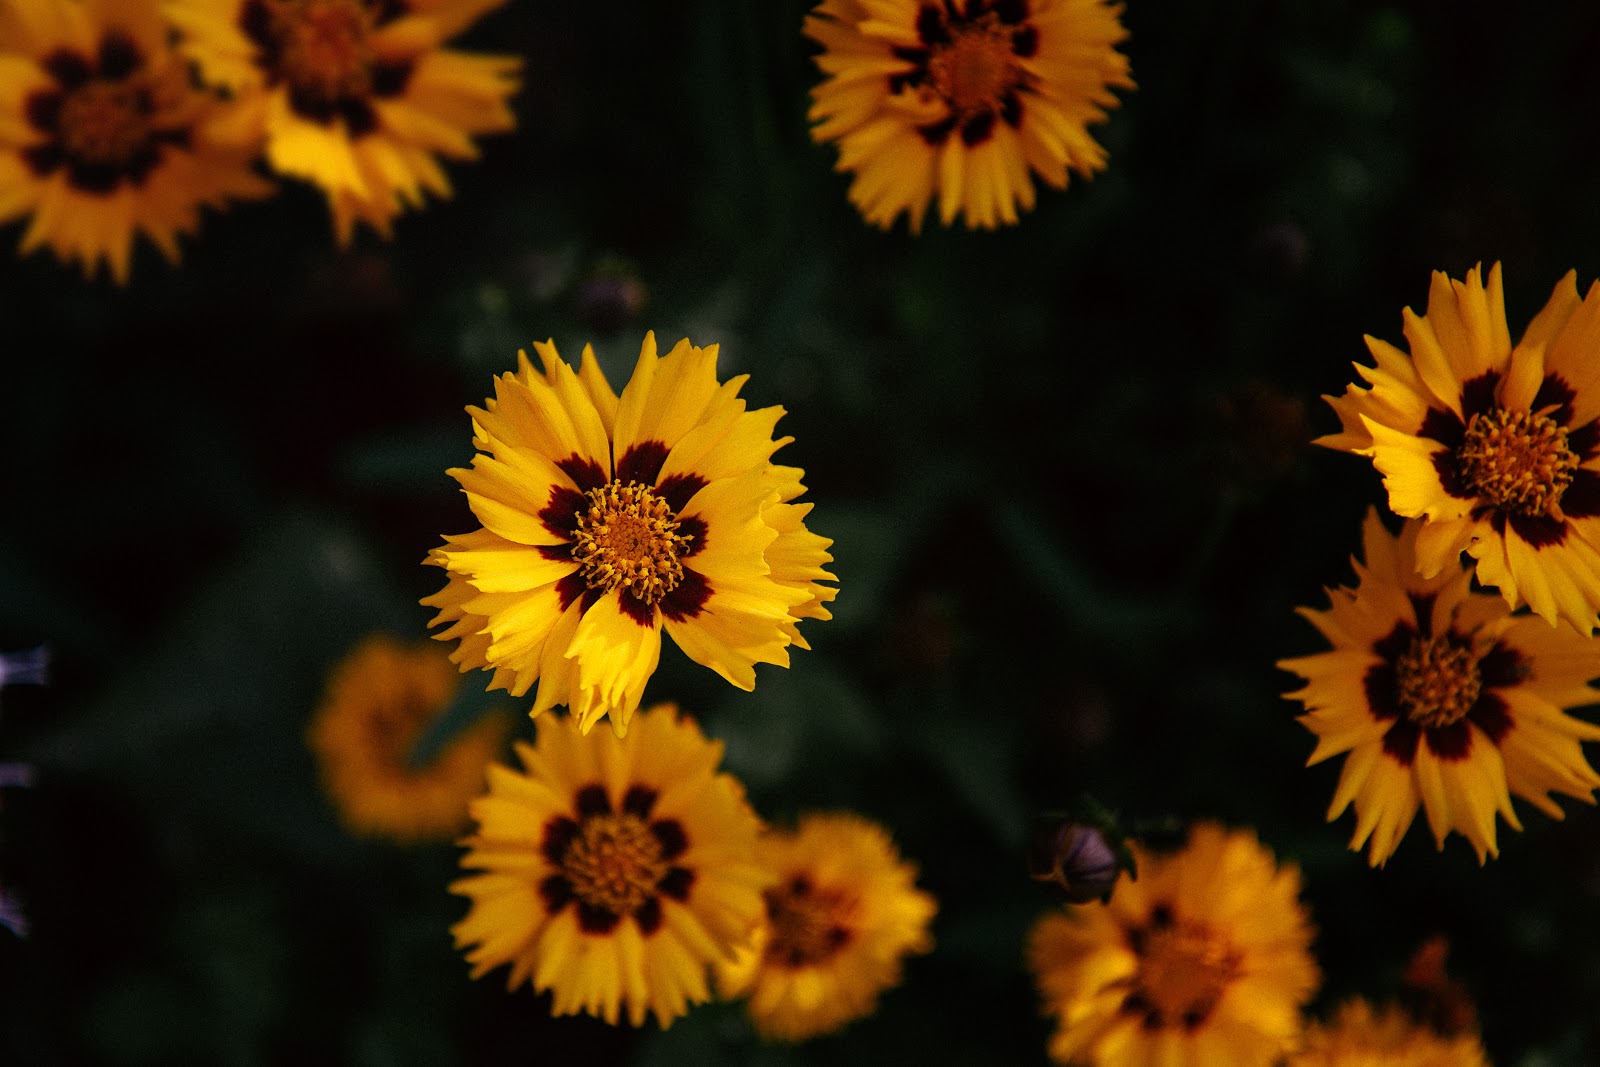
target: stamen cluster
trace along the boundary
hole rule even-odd
[[[644,604],[654,604],[677,587],[684,574],[679,557],[690,547],[690,537],[678,533],[679,524],[671,507],[649,487],[635,481],[622,484],[614,481],[586,494],[591,507],[578,515],[572,555],[590,588],[608,592],[621,586]]]

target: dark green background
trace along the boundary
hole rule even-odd
[[[36,930],[25,944],[0,933],[0,1060],[9,1063],[696,1063],[1043,1063],[1047,1026],[1020,958],[1026,927],[1053,899],[1022,875],[1026,818],[1089,791],[1130,817],[1212,817],[1250,826],[1305,871],[1329,1004],[1355,992],[1392,997],[1405,961],[1428,935],[1447,935],[1497,1064],[1600,1062],[1600,817],[1583,807],[1559,824],[1522,805],[1527,833],[1502,833],[1502,857],[1481,870],[1460,837],[1438,855],[1420,820],[1381,873],[1344,847],[1352,822],[1322,823],[1338,764],[1302,769],[1311,746],[1272,662],[1321,647],[1291,611],[1343,580],[1378,479],[1365,460],[1304,447],[1337,424],[1316,394],[1343,391],[1365,332],[1399,341],[1401,307],[1425,304],[1429,272],[1503,260],[1514,336],[1570,267],[1584,288],[1600,270],[1598,10],[1591,4],[1132,2],[1126,14],[1137,91],[1097,134],[1112,164],[1001,233],[870,231],[847,203],[834,149],[810,144],[804,114],[814,74],[796,0],[604,5],[512,0],[463,42],[526,57],[517,133],[485,141],[481,163],[451,166],[457,197],[399,221],[395,240],[336,252],[319,197],[304,187],[209,220],[175,271],[141,248],[129,288],[86,282],[45,255],[0,261],[1,649],[48,642],[58,663],[50,688],[5,690],[0,753],[39,765],[37,788],[6,793],[0,813],[0,877],[25,898]],[[723,346],[722,374],[750,372],[749,398],[786,406],[784,461],[806,468],[815,530],[837,539],[837,618],[804,626],[815,647],[744,695],[670,650],[647,693],[701,714],[766,817],[847,806],[886,821],[941,903],[935,954],[913,961],[877,1016],[800,1049],[758,1047],[736,1007],[701,1008],[664,1033],[548,1017],[548,999],[469,979],[445,932],[466,906],[444,892],[459,853],[349,842],[321,798],[300,736],[328,668],[371,629],[420,635],[438,572],[417,565],[440,535],[476,525],[446,470],[472,454],[465,414],[525,344],[552,336],[570,358],[593,338],[620,388],[645,329]],[[639,313],[602,297],[619,274],[648,295]]]

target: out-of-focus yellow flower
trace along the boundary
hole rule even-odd
[[[88,277],[104,262],[119,284],[128,280],[135,235],[143,233],[171,263],[179,259],[178,237],[196,230],[201,206],[221,207],[233,200],[266,196],[273,188],[251,171],[261,140],[240,128],[239,107],[191,84],[185,60],[169,48],[166,29],[152,0],[0,0],[0,221],[31,216],[20,245],[23,253],[48,245],[63,262],[78,261]]]
[[[406,646],[386,637],[372,637],[355,648],[332,673],[325,696],[308,729],[307,740],[316,757],[325,787],[351,833],[409,842],[450,839],[466,827],[469,801],[484,790],[486,768],[504,748],[510,724],[503,713],[490,713],[449,742],[426,764],[412,765],[413,751],[425,731],[446,709],[460,679],[446,657],[433,645]]]
[[[181,48],[195,60],[206,79],[239,92],[249,109],[247,120],[266,135],[266,156],[275,170],[316,183],[327,194],[339,243],[348,244],[358,220],[389,237],[394,216],[423,203],[425,193],[448,197],[452,189],[438,157],[469,161],[478,155],[472,137],[514,129],[515,119],[505,101],[518,87],[518,58],[469,54],[445,48],[445,43],[505,0],[163,0],[167,16],[182,32]]]
[[[777,883],[765,893],[766,919],[752,946],[719,970],[719,991],[726,997],[747,997],[750,1016],[763,1036],[795,1041],[829,1033],[874,1011],[879,993],[900,983],[903,956],[929,951],[933,945],[927,928],[938,907],[933,897],[915,887],[916,867],[902,860],[884,828],[850,813],[805,816],[794,831],[768,831],[758,843],[758,857]]]
[[[1394,1006],[1377,1013],[1367,1001],[1358,999],[1343,1004],[1330,1024],[1311,1026],[1303,1051],[1288,1058],[1288,1067],[1487,1067],[1488,1062],[1478,1037],[1470,1033],[1446,1037],[1414,1022]]]
[[[1149,1064],[1269,1067],[1295,1046],[1301,1030],[1300,1011],[1315,991],[1320,976],[1308,948],[1313,933],[1299,900],[1300,878],[1294,866],[1279,866],[1252,833],[1204,823],[1195,826],[1183,850],[1159,855],[1133,844],[1139,879],[1121,878],[1107,904],[1075,905],[1040,919],[1029,938],[1028,955],[1044,998],[1045,1011],[1058,1023],[1048,1051],[1057,1062],[1095,1067],[1144,1067]]]
[[[823,0],[805,23],[805,33],[824,47],[816,62],[826,77],[813,91],[813,139],[839,142],[839,170],[855,173],[848,196],[870,223],[887,229],[903,211],[913,233],[918,232],[928,203],[937,198],[939,219],[948,226],[961,214],[969,227],[991,229],[1002,223],[1012,224],[1036,202],[1032,174],[1055,188],[1065,188],[1070,171],[1086,178],[1105,167],[1106,153],[1086,131],[1118,103],[1112,88],[1133,88],[1126,58],[1114,47],[1127,36],[1118,19],[1122,7],[1099,0],[970,0],[962,5],[911,0]]]

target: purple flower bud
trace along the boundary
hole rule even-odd
[[[18,938],[27,938],[29,930],[28,920],[19,902],[2,887],[0,887],[0,925],[8,929]]]
[[[35,648],[14,652],[0,653],[0,686],[24,684],[43,685],[47,682],[49,659],[48,649],[42,645]]]
[[[28,788],[34,784],[34,769],[31,765],[22,763],[0,763],[0,788]]]
[[[1030,876],[1038,881],[1054,883],[1062,889],[1069,901],[1083,903],[1096,899],[1107,899],[1116,883],[1123,865],[1116,848],[1099,828],[1069,821],[1041,823],[1036,832],[1030,854]]]

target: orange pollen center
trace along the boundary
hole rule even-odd
[[[67,94],[61,103],[59,122],[61,145],[68,155],[89,163],[116,166],[128,164],[147,144],[152,133],[148,91],[137,81],[93,80]]]
[[[578,515],[572,558],[580,564],[580,572],[590,588],[608,591],[623,586],[637,599],[651,605],[676,588],[684,574],[679,558],[689,547],[690,537],[677,533],[679,525],[669,505],[649,487],[638,482],[612,483],[588,492],[589,510]]]
[[[1437,728],[1451,725],[1461,720],[1471,711],[1481,691],[1482,682],[1478,667],[1479,657],[1469,648],[1446,636],[1426,639],[1419,637],[1395,661],[1399,706],[1410,721],[1424,728]]]
[[[927,62],[931,84],[959,116],[998,108],[1006,92],[1022,81],[1015,62],[1010,30],[992,14],[959,28],[952,27],[951,42],[934,50]]]
[[[1222,938],[1205,927],[1195,923],[1178,923],[1148,930],[1144,937],[1136,982],[1145,1000],[1164,1019],[1203,1019],[1211,1013],[1227,988],[1242,972],[1240,954]]]
[[[1468,423],[1463,442],[1455,452],[1459,471],[1472,490],[1500,511],[1532,516],[1549,513],[1556,509],[1580,462],[1569,446],[1566,430],[1548,417],[1527,412],[1499,409],[1473,415]]]
[[[631,813],[591,815],[581,823],[578,833],[563,856],[561,866],[576,896],[586,903],[619,915],[633,913],[651,897],[657,884],[668,870],[659,841],[644,821]]]
[[[278,42],[277,73],[292,86],[327,100],[364,96],[370,91],[375,57],[370,43],[371,17],[361,0],[269,0],[274,35]]]
[[[802,875],[780,887],[767,890],[764,894],[769,922],[769,936],[764,955],[769,962],[792,968],[811,966],[825,962],[842,950],[851,938],[851,921],[858,903],[843,891],[831,889],[816,889]]]

